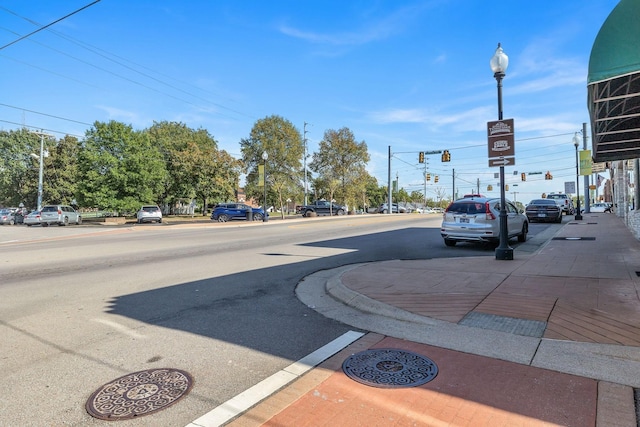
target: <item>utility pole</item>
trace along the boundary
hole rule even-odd
[[[304,151],[303,159],[304,167],[304,205],[308,205],[307,184],[307,162],[306,164],[307,158],[307,141],[306,134],[307,132],[306,127],[308,123],[304,121],[304,131],[303,135]]]
[[[390,209],[392,201],[392,197],[391,176],[391,158],[392,154],[391,150],[391,146],[388,146],[388,201],[387,201],[389,209],[388,208],[388,213],[391,214],[391,209]]]

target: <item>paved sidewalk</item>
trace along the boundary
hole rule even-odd
[[[570,221],[541,249],[530,253],[526,244],[517,246],[513,261],[498,261],[492,256],[369,263],[320,272],[306,278],[296,289],[299,299],[322,314],[369,333],[288,386],[229,423],[233,426],[546,426],[637,426],[634,389],[640,389],[640,244],[616,215],[584,213],[582,221]],[[438,375],[428,383],[408,388],[381,388],[354,381],[342,369],[342,363],[354,353],[382,348],[406,351],[428,358],[437,365]]]

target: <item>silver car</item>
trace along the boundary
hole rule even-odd
[[[155,222],[162,223],[162,212],[160,208],[156,205],[143,205],[137,213],[137,223],[141,224],[145,222]]]
[[[30,212],[29,214],[24,217],[24,224],[28,226],[37,225],[41,225],[41,216],[40,211],[35,210],[35,211]]]
[[[4,225],[6,224],[10,225],[14,225],[15,223],[15,219],[13,211],[10,209],[1,209],[0,212],[0,224]]]
[[[82,217],[73,207],[66,205],[47,205],[41,208],[41,223],[43,227],[54,224],[61,226],[65,226],[72,223],[79,225],[82,221]]]
[[[446,246],[454,246],[458,242],[498,243],[500,236],[500,222],[499,218],[500,198],[468,197],[452,202],[443,214],[443,219],[441,227],[441,234]],[[517,236],[519,242],[526,241],[528,230],[528,219],[512,202],[506,201],[508,239]]]

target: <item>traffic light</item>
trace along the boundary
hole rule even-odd
[[[522,172],[521,175],[521,181],[526,181],[526,173]]]
[[[419,152],[419,163],[424,163],[425,161],[425,153],[423,152]]]
[[[451,157],[450,158],[450,154],[448,150],[444,150],[443,155],[442,153],[441,161],[444,162],[449,162]]]
[[[508,191],[509,189],[509,185],[507,184],[503,187],[505,187],[505,191]]]
[[[439,179],[439,176],[436,175],[434,178],[434,182],[437,183],[438,183]]]
[[[487,187],[487,191],[493,191],[493,187],[492,185],[488,185]]]
[[[545,180],[552,180],[553,178],[552,174],[548,171],[547,171],[545,175]]]
[[[426,176],[426,180],[429,181],[431,180],[431,176],[430,173],[427,173]]]

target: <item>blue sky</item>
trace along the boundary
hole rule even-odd
[[[424,166],[418,163],[418,151],[450,150],[451,163],[441,163],[439,155],[428,156],[428,171],[440,181],[426,185],[429,198],[440,192],[451,196],[453,176],[461,194],[475,189],[479,181],[482,194],[498,195],[497,168],[488,168],[486,122],[498,119],[496,83],[488,63],[500,41],[510,61],[503,84],[503,117],[515,119],[516,165],[505,168],[510,198],[525,202],[545,192],[562,192],[566,181],[575,181],[575,151],[572,138],[588,118],[586,85],[590,51],[597,33],[618,0],[507,1],[495,2],[465,0],[403,1],[233,1],[103,0],[53,26],[0,50],[0,127],[6,130],[26,127],[45,130],[59,138],[68,133],[82,137],[94,121],[118,120],[140,130],[162,120],[182,122],[192,128],[206,128],[226,151],[240,158],[239,140],[248,136],[255,121],[274,114],[289,120],[302,132],[306,121],[309,151],[314,152],[327,129],[350,128],[357,141],[366,141],[371,157],[368,171],[386,186],[389,145],[392,151],[391,174],[407,191],[424,190]],[[0,42],[3,46],[92,2],[88,0],[0,1]],[[544,172],[521,182],[519,173]],[[554,181],[544,181],[545,171],[553,173]]]

